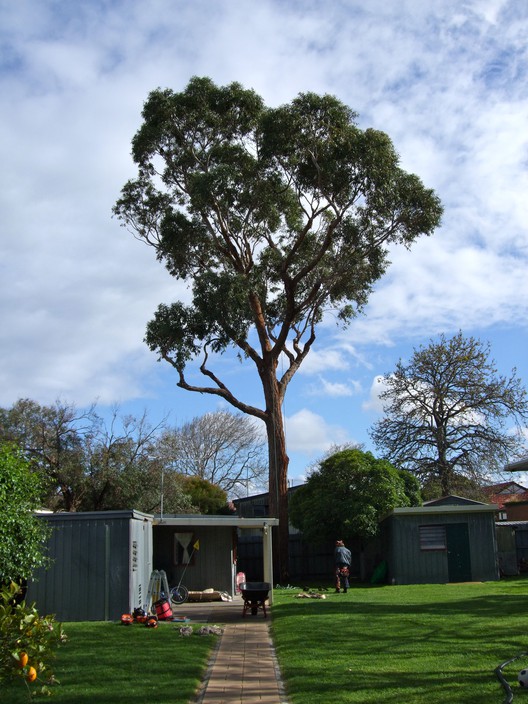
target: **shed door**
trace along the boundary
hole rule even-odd
[[[448,559],[448,574],[449,582],[463,582],[472,580],[472,579],[468,523],[457,523],[455,524],[446,524],[446,536]]]

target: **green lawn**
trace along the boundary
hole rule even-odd
[[[291,704],[402,704],[502,704],[505,693],[493,671],[499,664],[528,649],[528,580],[513,579],[481,584],[354,587],[346,595],[327,592],[327,600],[306,600],[293,598],[299,590],[276,590],[271,623],[275,645]],[[218,643],[215,636],[181,638],[178,625],[162,622],[157,630],[137,624],[128,627],[113,623],[65,623],[68,642],[59,649],[54,671],[63,684],[55,688],[52,700],[60,704],[185,704],[192,701],[203,677],[211,650]],[[514,689],[515,702],[528,702],[528,694],[516,684],[517,672],[528,663],[528,656],[507,667],[504,674]],[[20,686],[1,689],[0,700],[15,704],[28,703],[27,691]]]
[[[309,701],[321,704],[402,704],[462,704],[503,703],[505,693],[494,673],[495,667],[514,656],[528,650],[528,580],[513,579],[497,582],[469,584],[354,587],[345,595],[327,592],[327,600],[307,600],[293,598],[296,591],[276,590],[272,626],[277,655],[292,704],[305,704]],[[520,689],[516,680],[518,671],[528,663],[528,656],[507,667],[503,673],[514,690],[515,698],[528,703],[528,693]]]
[[[49,701],[60,704],[186,704],[193,699],[204,675],[209,656],[218,639],[215,635],[182,637],[179,633],[180,624],[160,623],[158,629],[151,629],[139,624],[124,626],[119,623],[92,622],[88,623],[64,623],[64,629],[68,637],[67,643],[58,650],[54,666],[55,674],[62,684],[53,688],[53,696]],[[28,703],[27,687],[21,682],[7,688],[2,687],[0,701],[12,704]]]

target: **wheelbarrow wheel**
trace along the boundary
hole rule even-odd
[[[170,590],[171,603],[177,606],[182,604],[186,602],[189,595],[188,590],[184,585],[180,585],[175,587]]]

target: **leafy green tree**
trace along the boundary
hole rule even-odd
[[[442,334],[437,342],[431,340],[429,346],[417,348],[408,364],[399,361],[394,372],[383,377],[385,388],[380,397],[384,404],[384,415],[373,427],[371,434],[376,445],[391,462],[414,473],[424,484],[439,483],[442,495],[456,493],[458,487],[463,486],[462,478],[478,484],[491,474],[502,470],[511,457],[526,451],[522,429],[528,419],[528,397],[514,369],[509,377],[498,375],[495,363],[490,357],[490,346],[473,337],[465,337],[461,331],[449,338]]]
[[[192,503],[201,514],[225,514],[229,512],[226,492],[219,487],[206,480],[196,476],[188,476],[183,479],[184,492],[189,496]]]
[[[12,441],[17,443],[40,476],[42,484],[42,503],[48,508],[55,510],[75,511],[79,510],[86,487],[85,444],[88,438],[95,433],[100,420],[96,415],[92,406],[88,411],[79,411],[74,404],[69,404],[58,401],[54,405],[45,406],[29,399],[20,399],[9,409],[0,409],[0,441]]]
[[[362,543],[376,536],[380,517],[396,507],[421,505],[419,483],[413,475],[397,469],[385,460],[375,458],[372,453],[353,448],[339,451],[323,460],[308,478],[307,482],[296,490],[290,498],[290,518],[292,525],[300,530],[307,541],[317,543],[342,539],[346,542],[359,538]]]
[[[189,282],[193,296],[190,305],[179,301],[161,305],[147,329],[146,343],[177,370],[179,388],[220,397],[240,411],[260,419],[266,427],[268,441],[270,513],[280,519],[279,557],[281,575],[286,575],[288,559],[287,456],[282,411],[286,389],[315,342],[318,323],[329,310],[344,324],[364,306],[372,287],[388,266],[387,249],[397,244],[408,246],[421,234],[430,234],[439,223],[442,208],[435,194],[423,186],[418,177],[403,171],[388,135],[373,129],[361,130],[355,122],[356,114],[334,97],[305,92],[283,107],[267,108],[257,94],[236,83],[220,88],[209,79],[194,77],[182,93],[159,89],[151,92],[143,109],[143,123],[133,140],[133,157],[138,166],[138,177],[125,185],[113,211],[134,234],[152,246],[172,276]],[[256,405],[228,386],[215,368],[216,354],[235,349],[241,360],[253,364],[262,387],[263,403]],[[187,373],[188,364],[196,360],[204,381],[197,384]]]
[[[43,547],[47,534],[44,523],[35,516],[35,511],[41,508],[41,485],[38,475],[30,469],[29,464],[20,450],[13,445],[2,443],[0,447],[0,585],[12,581],[28,579],[35,569],[46,564],[46,558],[43,551]]]
[[[115,408],[108,422],[99,421],[90,434],[84,438],[85,489],[78,510],[93,511],[132,508],[152,513],[160,505],[162,466],[157,454],[157,445],[160,431],[164,426],[163,422],[155,426],[150,424],[145,412],[139,417],[129,415],[122,417]],[[179,505],[170,509],[177,513]]]

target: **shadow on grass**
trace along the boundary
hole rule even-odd
[[[287,682],[291,685],[290,697],[294,703],[307,701],[328,704],[332,702],[354,702],[364,704],[399,704],[403,702],[417,704],[428,702],[447,704],[480,704],[484,701],[499,704],[503,701],[503,692],[498,681],[491,674],[469,673],[464,669],[452,670],[447,674],[442,674],[442,670],[404,672],[392,670],[381,665],[377,670],[359,671],[352,667],[349,672],[338,675],[332,672],[332,682],[321,677],[310,679],[303,675],[298,681],[294,672],[288,674]]]

